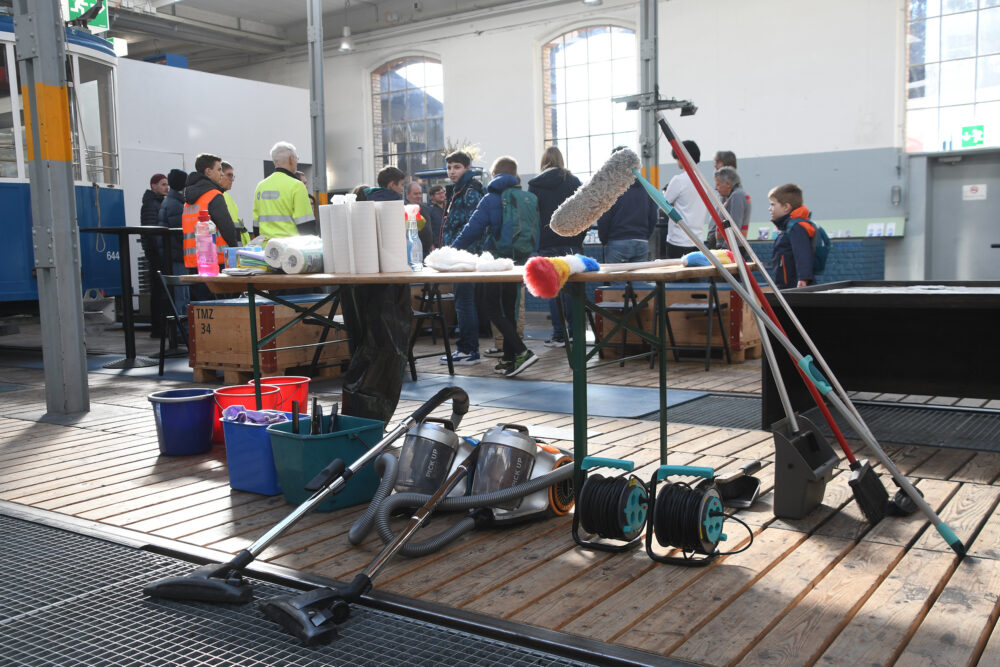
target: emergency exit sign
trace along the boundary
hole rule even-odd
[[[979,146],[984,145],[984,125],[962,127],[961,141],[961,146],[964,148]]]
[[[69,20],[77,19],[97,4],[99,0],[66,0],[68,7],[68,14]],[[104,1],[99,11],[95,17],[88,22],[88,26],[92,32],[101,32],[109,30],[109,24],[107,2]]]

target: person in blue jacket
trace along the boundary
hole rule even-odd
[[[806,286],[814,282],[812,238],[816,231],[809,209],[803,205],[803,194],[801,188],[792,182],[773,188],[769,193],[769,208],[772,220],[779,232],[772,249],[771,269],[778,289],[784,289]]]
[[[494,368],[495,372],[510,377],[515,376],[537,361],[538,357],[524,344],[517,331],[518,300],[520,293],[520,285],[513,283],[484,283],[482,289],[482,306],[489,319],[503,337],[503,357]],[[499,238],[503,223],[503,193],[510,188],[520,188],[520,180],[517,174],[517,163],[512,157],[497,158],[492,167],[493,178],[487,187],[487,193],[479,203],[468,222],[451,245],[459,250],[482,245],[490,234],[494,240]]]

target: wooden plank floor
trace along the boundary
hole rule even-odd
[[[739,514],[754,530],[753,546],[701,569],[655,564],[641,550],[617,555],[578,549],[572,541],[568,517],[469,534],[437,554],[418,559],[397,558],[375,582],[378,589],[540,627],[562,631],[707,665],[838,664],[1000,664],[1000,603],[1000,454],[895,446],[889,452],[969,547],[972,554],[960,562],[920,514],[868,527],[851,497],[844,463],[826,491],[824,505],[800,521],[777,520],[771,514],[773,445],[768,433],[670,424],[671,463],[706,465],[725,471],[757,458],[765,460],[761,503]],[[252,542],[290,510],[281,498],[229,490],[223,449],[217,446],[206,456],[159,458],[147,393],[183,383],[90,374],[92,412],[57,424],[41,421],[45,408],[42,371],[0,366],[0,383],[23,387],[4,392],[0,412],[0,499],[143,533],[232,553]],[[380,547],[376,537],[352,548],[345,535],[361,507],[336,513],[309,515],[263,554],[263,560],[345,580],[365,566]],[[590,453],[633,459],[644,477],[657,465],[657,423],[593,417]],[[500,420],[571,429],[571,416],[473,407],[459,431],[476,436]],[[728,521],[726,550],[743,545],[746,530]],[[722,363],[707,374],[693,363],[707,379],[733,373]],[[412,412],[417,403],[403,401],[396,418]],[[553,380],[540,364],[529,372]],[[435,531],[449,521],[442,516],[427,530]]]

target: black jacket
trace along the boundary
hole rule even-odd
[[[546,170],[528,182],[528,191],[536,195],[538,201],[540,221],[539,251],[556,246],[571,246],[579,251],[582,247],[587,229],[573,237],[563,237],[552,231],[549,224],[553,212],[581,186],[581,181],[570,172],[553,167]]]
[[[183,194],[182,192],[171,189],[164,198],[159,210],[158,225],[174,228],[181,228],[184,203]],[[182,240],[178,237],[171,237],[173,258],[177,261],[181,261],[183,257],[182,250]]]
[[[218,232],[229,246],[237,248],[240,244],[240,239],[233,222],[221,190],[217,185],[201,172],[190,172],[184,190],[184,199],[186,203],[193,204],[206,192],[213,189],[218,190],[218,195],[210,200],[208,208],[211,219],[215,224]]]
[[[161,203],[164,197],[155,193],[150,189],[147,189],[142,198],[142,203],[140,217],[140,224],[143,226],[154,226],[158,224],[158,214]]]
[[[652,233],[656,222],[658,209],[637,179],[618,199],[612,207],[601,216],[597,222],[599,237],[602,244],[617,240],[647,240]]]

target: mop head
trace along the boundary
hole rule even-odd
[[[428,254],[423,263],[435,270],[442,272],[455,272],[475,271],[477,263],[477,256],[469,252],[463,250],[459,250],[449,246],[445,246],[437,249]]]
[[[689,267],[702,267],[711,265],[710,260],[700,251],[695,251],[682,256],[683,265]],[[734,263],[734,257],[731,250],[717,249],[711,251],[723,264]]]
[[[488,252],[484,252],[477,258],[476,265],[476,272],[498,272],[509,271],[513,269],[514,265],[513,259],[500,257],[494,258],[492,254]]]
[[[580,188],[554,211],[550,221],[550,228],[561,236],[569,237],[574,236],[590,228],[602,214],[611,208],[617,200],[631,185],[636,180],[632,169],[641,167],[641,163],[636,153],[628,149],[615,151],[605,164],[601,166],[588,183]]]
[[[560,257],[533,257],[526,263],[524,275],[524,282],[531,294],[540,298],[554,298],[572,274],[590,271],[600,271],[600,265],[592,258],[579,254]]]

